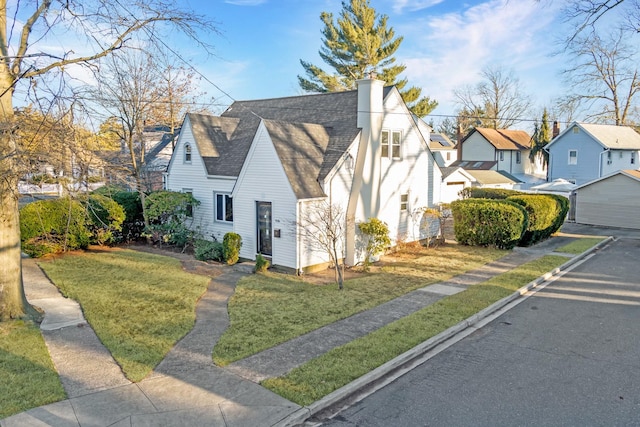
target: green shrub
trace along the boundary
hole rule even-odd
[[[558,214],[557,214],[554,222],[551,227],[550,234],[551,235],[558,231],[562,226],[566,218],[570,208],[570,203],[569,199],[563,196],[554,194],[545,194],[549,197],[553,198],[558,205]]]
[[[223,250],[223,244],[217,241],[212,241],[201,239],[196,239],[194,243],[194,254],[195,258],[201,261],[207,261],[211,260],[218,261],[224,261]]]
[[[528,225],[519,243],[520,246],[529,246],[550,237],[552,227],[559,213],[559,205],[553,198],[543,194],[526,194],[524,195],[512,196],[507,199],[523,206],[527,212],[528,216]]]
[[[132,192],[120,187],[112,186],[102,186],[91,194],[98,194],[106,196],[112,199],[122,206],[125,212],[125,216],[120,233],[113,233],[117,235],[117,240],[122,240],[127,241],[139,238],[144,228],[144,222],[142,210],[142,206],[138,192]]]
[[[363,263],[365,268],[370,265],[372,257],[385,251],[390,245],[389,230],[387,224],[376,218],[371,218],[366,222],[362,222],[357,225],[364,238],[364,243],[365,257]]]
[[[85,208],[81,203],[68,197],[63,198],[37,201],[24,206],[20,211],[20,224],[22,248],[28,254],[35,257],[44,255],[48,253],[58,253],[66,250],[83,249],[89,245],[92,234],[87,225]]]
[[[268,260],[264,258],[261,254],[256,255],[256,260],[254,270],[255,273],[262,273],[266,272],[269,267],[270,264]]]
[[[461,190],[460,194],[463,199],[475,198],[486,199],[505,199],[511,196],[522,194],[524,194],[516,190],[496,188],[487,188],[471,187],[467,187]]]
[[[503,249],[511,249],[519,242],[527,226],[527,212],[523,207],[513,202],[506,200],[469,199],[455,201],[451,203],[454,220],[454,231],[456,239],[460,244],[483,246],[491,246]]]
[[[167,243],[185,248],[195,240],[197,233],[190,229],[185,223],[190,207],[196,206],[200,203],[189,193],[185,193],[162,190],[148,194],[145,199],[145,205],[148,219],[150,223],[149,227],[145,230],[143,235],[151,238],[154,242],[161,243]]]
[[[229,232],[224,235],[223,240],[223,254],[225,262],[229,265],[232,265],[238,262],[239,258],[240,250],[242,243],[241,236],[233,232]]]
[[[89,222],[88,226],[92,233],[92,242],[102,245],[107,244],[111,244],[116,242],[116,233],[121,232],[123,223],[125,219],[125,212],[122,206],[114,200],[106,196],[98,194],[92,194],[82,200],[86,207]]]

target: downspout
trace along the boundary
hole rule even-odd
[[[602,155],[606,153],[610,152],[610,148],[607,148],[600,153],[599,154],[599,171],[598,178],[601,178],[603,173],[603,162]]]

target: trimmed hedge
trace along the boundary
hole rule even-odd
[[[106,196],[98,194],[91,194],[82,201],[86,208],[89,221],[88,227],[92,234],[92,243],[96,243],[100,245],[108,244],[112,244],[117,241],[116,234],[122,231],[122,225],[125,218],[125,212],[122,206],[114,200]]]
[[[31,256],[38,257],[51,253],[58,253],[66,250],[83,249],[89,246],[92,234],[87,226],[87,219],[85,207],[78,201],[65,196],[64,198],[37,201],[23,206],[20,211],[20,225],[22,250]]]
[[[545,195],[554,199],[558,205],[558,213],[556,217],[554,222],[551,227],[550,235],[556,232],[560,229],[564,222],[566,218],[570,208],[570,203],[569,199],[563,196],[554,194],[547,194]]]
[[[484,246],[492,246],[503,249],[511,249],[518,243],[527,227],[527,213],[524,207],[511,201],[505,200],[472,199],[452,201],[451,206],[454,219],[454,231],[456,239],[460,244]]]
[[[555,199],[544,194],[522,194],[524,195],[510,196],[507,200],[517,203],[524,207],[528,215],[528,225],[518,245],[523,246],[529,246],[550,237],[552,233],[553,226],[558,218],[560,207]]]
[[[486,199],[506,199],[509,197],[517,195],[526,194],[516,190],[497,188],[466,187],[461,191],[463,199],[475,198]]]

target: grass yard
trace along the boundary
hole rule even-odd
[[[578,255],[589,249],[594,246],[601,242],[606,238],[602,237],[595,237],[593,238],[580,238],[573,241],[568,244],[556,249],[556,252],[560,252]]]
[[[462,292],[445,298],[415,313],[343,346],[334,349],[315,359],[293,370],[284,376],[263,381],[262,385],[280,395],[302,406],[310,404],[365,374],[397,356],[474,314],[493,303],[505,297],[545,273],[563,264],[567,259],[561,256],[546,256],[529,263],[477,285],[473,286]]]
[[[38,326],[30,322],[20,321],[8,321],[0,323],[0,419],[19,413],[31,408],[63,400],[66,396],[43,339]]]
[[[79,302],[86,318],[102,342],[109,350],[128,378],[135,382],[142,380],[159,363],[178,340],[191,330],[195,321],[195,306],[198,299],[205,291],[210,279],[204,276],[188,273],[182,270],[180,262],[174,258],[129,250],[109,249],[104,251],[69,254],[53,260],[40,262],[42,268],[64,295]]]
[[[223,335],[214,349],[213,357],[216,364],[223,366],[271,347],[333,322],[370,308],[421,287],[444,280],[497,259],[508,252],[500,250],[448,244],[435,248],[416,247],[385,257],[372,274],[363,274],[359,277],[347,280],[343,291],[338,291],[335,285],[314,285],[293,276],[270,273],[250,276],[242,279],[229,303],[231,326]]]

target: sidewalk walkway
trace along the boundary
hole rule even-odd
[[[41,326],[48,347],[68,396],[67,400],[27,411],[0,421],[0,427],[44,425],[55,426],[144,426],[150,425],[272,426],[299,410],[299,406],[257,385],[262,379],[279,376],[317,356],[366,334],[467,287],[542,256],[567,243],[572,238],[559,236],[548,240],[532,248],[518,248],[499,260],[445,282],[430,285],[371,309],[304,335],[223,368],[213,365],[211,355],[213,347],[228,325],[227,303],[242,272],[230,269],[211,280],[207,291],[196,307],[196,326],[169,353],[148,378],[135,384],[129,382],[84,319],[77,303],[62,297],[32,259],[23,260],[25,287],[29,301],[45,310],[45,319]]]

